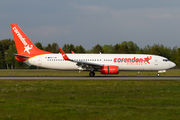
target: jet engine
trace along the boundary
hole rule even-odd
[[[119,67],[117,66],[102,66],[101,69],[101,74],[118,74],[119,72]]]

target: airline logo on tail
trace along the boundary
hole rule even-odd
[[[33,48],[33,45],[27,45],[29,44],[25,41],[25,37],[24,39],[23,37],[17,29],[18,28],[14,27],[12,28],[14,32],[15,32],[22,43],[23,43],[24,47],[24,52],[28,52],[30,55],[30,51],[29,50]]]
[[[31,45],[31,48],[28,44],[26,47],[23,48],[25,48],[24,51],[25,52],[26,51],[30,54],[29,50],[33,48],[33,45]]]

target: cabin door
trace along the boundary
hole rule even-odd
[[[42,59],[39,55],[38,60],[38,64],[39,66],[42,65]]]
[[[156,65],[154,66],[158,66],[158,58],[155,58],[154,64]]]

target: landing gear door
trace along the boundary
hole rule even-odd
[[[158,58],[155,58],[154,64],[156,65],[154,66],[158,66]]]

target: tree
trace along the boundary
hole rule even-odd
[[[141,48],[135,53],[140,54],[144,54],[144,52],[143,48]]]
[[[1,51],[2,51],[2,46],[0,42],[0,69],[1,69],[5,68],[6,64],[3,63],[5,63],[4,58]]]
[[[75,51],[75,48],[73,44],[69,44],[71,45],[68,47],[70,47],[70,51],[68,52]]]
[[[114,53],[121,53],[119,52],[121,44],[120,46],[120,44],[116,44],[115,46],[114,44]]]
[[[77,52],[75,50],[75,48],[73,44],[68,45],[70,44],[64,44],[63,49],[64,52],[67,53],[71,53],[71,51]]]
[[[180,68],[180,48],[177,49],[177,50],[175,62],[178,68],[179,66]]]
[[[4,65],[5,62],[2,55],[1,50],[0,53],[0,69],[4,69],[5,67],[5,63]]]
[[[103,48],[104,53],[114,53],[114,49],[112,45],[104,45]]]
[[[8,64],[12,65],[11,66],[11,68],[12,70],[15,63],[16,59],[15,61],[15,57],[7,54],[5,57],[6,62],[7,66],[8,69]],[[15,44],[11,45],[10,45],[8,50],[5,52],[9,53],[13,53],[11,54],[17,53],[16,49]]]
[[[66,54],[68,50],[67,51],[69,44],[64,44],[63,49],[63,50]]]
[[[51,52],[52,52],[52,48],[51,44],[47,44],[49,45],[45,48],[46,51]]]
[[[119,50],[120,53],[127,53],[125,54],[129,53],[134,54],[139,50],[139,47],[137,46],[138,45],[131,41],[126,42],[128,41],[124,41],[118,46],[120,47]]]
[[[5,51],[8,50],[10,45],[14,44],[14,41],[10,39],[4,39],[0,41],[1,46],[0,47],[1,47],[0,50],[2,55],[2,59],[5,61]],[[4,61],[4,64],[2,65],[6,66],[6,64]]]
[[[151,49],[151,54],[156,55],[160,55],[161,53],[159,45],[155,44],[154,44]]]
[[[99,52],[103,53],[104,52],[102,46],[101,47],[98,43],[94,48],[93,46],[92,52],[95,53],[101,53]]]
[[[128,49],[129,53],[134,54],[136,53],[136,49],[134,45],[132,44],[131,44]]]
[[[151,48],[153,48],[149,45],[146,45],[143,50],[144,52],[144,54],[151,54]]]
[[[82,47],[82,45],[78,46],[75,46],[75,53],[86,53],[85,49]]]
[[[128,49],[132,49],[132,51],[131,50],[129,50],[130,53],[132,52],[133,53],[133,52],[136,53],[139,50],[139,47],[137,46],[137,44],[131,41],[129,41],[127,42]],[[135,51],[133,51],[134,49]],[[132,48],[133,48],[133,49]]]
[[[59,47],[57,43],[53,43],[52,46],[52,52],[55,53],[59,53]]]
[[[13,40],[9,39],[4,39],[0,41],[0,42],[2,46],[2,48],[4,51],[10,48],[8,47],[13,44],[15,44]]]
[[[128,49],[127,44],[122,44],[121,46],[120,44],[119,52],[125,54],[129,53]]]
[[[173,47],[172,51],[171,49],[171,53],[170,60],[172,61],[176,61],[177,53],[177,49],[178,49],[176,45],[175,47]]]
[[[42,50],[43,48],[41,43],[40,42],[36,42],[35,45],[36,47]]]
[[[25,63],[15,60],[15,69],[18,69],[16,68],[21,69],[27,67],[27,65]]]

